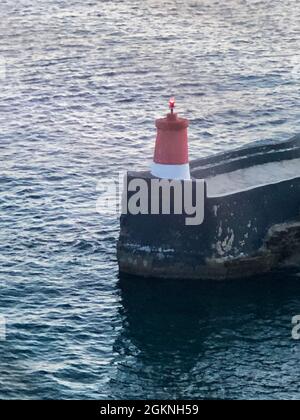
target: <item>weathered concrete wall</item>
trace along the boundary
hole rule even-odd
[[[247,191],[221,197],[205,198],[205,218],[203,224],[196,226],[186,226],[184,215],[122,215],[120,238],[118,244],[118,260],[121,272],[144,276],[162,278],[203,278],[220,279],[241,277],[269,271],[288,261],[293,261],[293,256],[300,252],[300,229],[299,225],[300,205],[300,178],[260,187]],[[199,169],[200,161],[192,165],[201,176],[212,172],[215,164],[217,168],[222,160],[223,171],[227,160],[231,170],[241,165],[239,158],[243,159],[243,166],[247,158],[246,151],[242,149],[245,156],[234,156],[238,152],[227,153],[227,158],[217,155],[215,163],[212,158],[206,159],[206,170],[202,159],[202,170]],[[280,158],[278,153],[283,153],[285,160],[291,151],[293,156],[298,152],[300,137],[295,137],[291,142],[283,142],[282,147],[270,145],[263,151],[269,155],[269,160]],[[150,183],[149,173],[129,173],[129,180],[135,177],[143,177]],[[251,161],[256,152],[261,155],[263,145],[256,148],[251,147]]]

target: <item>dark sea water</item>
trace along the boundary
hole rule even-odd
[[[223,282],[153,281],[119,277],[116,258],[116,244],[119,226],[115,216],[96,213],[97,182],[129,168],[146,168],[152,157],[155,133],[154,119],[166,112],[167,98],[176,94],[179,111],[190,119],[190,157],[199,157],[261,139],[285,139],[300,131],[299,107],[300,89],[300,6],[297,0],[278,1],[150,0],[97,0],[0,0],[0,312],[7,322],[7,340],[0,342],[0,398],[122,398],[300,398],[300,343],[291,339],[291,317],[300,313],[300,278],[298,273],[280,273],[247,281]]]

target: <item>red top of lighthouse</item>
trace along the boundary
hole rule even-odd
[[[158,119],[156,120],[157,134],[156,145],[155,149],[154,162],[160,164],[179,165],[188,163],[188,142],[187,129],[189,122],[187,119],[181,118],[174,112],[175,104],[175,99],[171,98],[169,102],[169,107],[171,111],[165,118]]]
[[[179,118],[177,114],[174,111],[176,105],[175,98],[171,98],[169,102],[169,107],[171,111],[165,118],[157,119],[156,122],[156,127],[159,129],[168,130],[180,130],[188,127],[189,123],[189,121],[188,120],[183,118]]]

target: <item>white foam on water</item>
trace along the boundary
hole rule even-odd
[[[234,194],[242,191],[246,191],[254,188],[271,184],[275,184],[287,180],[294,179],[300,177],[300,159],[293,159],[279,162],[272,162],[234,171],[229,173],[222,174],[212,177],[206,179],[207,185],[207,193],[208,197],[216,197]]]

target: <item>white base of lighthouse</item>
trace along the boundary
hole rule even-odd
[[[159,178],[168,179],[187,180],[191,180],[189,163],[185,164],[160,164],[153,162],[151,166],[151,174]]]

